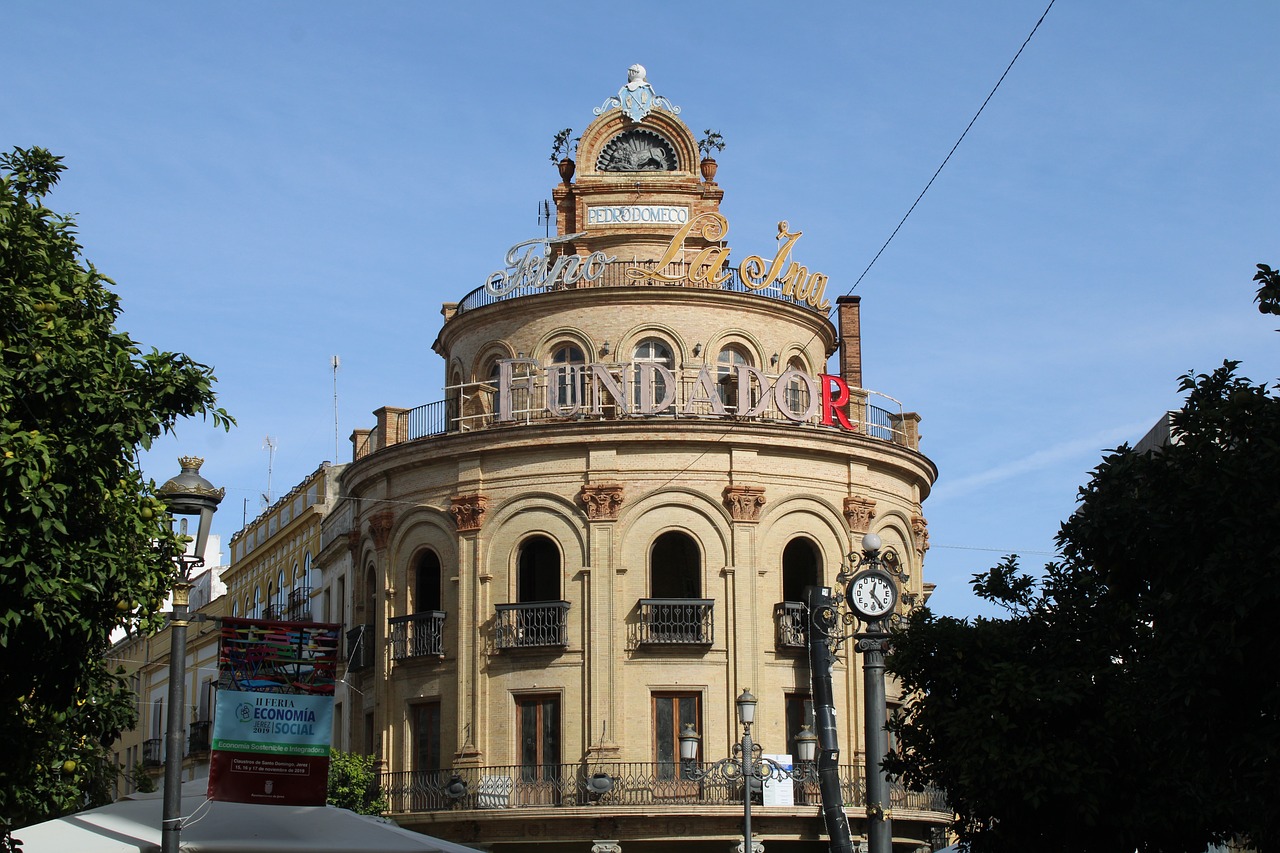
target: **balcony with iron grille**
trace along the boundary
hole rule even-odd
[[[374,642],[375,638],[374,625],[364,624],[355,627],[347,632],[347,658],[349,671],[354,672],[361,671],[372,667],[374,662]]]
[[[698,781],[686,777],[677,763],[621,762],[588,767],[581,764],[471,767],[448,770],[383,772],[382,788],[389,801],[391,814],[508,809],[570,809],[586,807],[624,813],[631,810],[641,814],[660,809],[691,811],[714,807],[742,808],[742,787],[718,777]],[[889,785],[889,802],[897,819],[909,817],[932,822],[949,822],[951,815],[944,792],[935,788],[912,792],[896,781]],[[852,815],[866,806],[865,766],[857,763],[838,767],[842,801]],[[793,805],[780,808],[802,808],[816,815],[822,801],[818,782],[812,779],[792,783]]]
[[[429,657],[440,658],[444,656],[444,625],[447,613],[440,611],[426,611],[389,620],[392,660],[403,660]]]
[[[187,752],[188,756],[205,756],[210,750],[211,721],[203,720],[190,723]]]
[[[163,766],[163,744],[164,742],[162,738],[153,738],[142,741],[142,762],[144,767],[150,768]]]
[[[562,648],[568,646],[567,615],[571,605],[566,601],[546,601],[540,602],[495,605],[495,645],[498,650],[529,648]]]
[[[631,647],[658,646],[710,646],[713,642],[713,623],[714,599],[659,598],[647,598],[638,600],[638,618],[631,626]]]
[[[285,620],[290,621],[311,621],[311,588],[307,586],[302,586],[289,591],[285,613]]]
[[[775,604],[776,646],[780,649],[803,649],[807,647],[807,638],[809,614],[807,605],[800,602],[783,601]]]

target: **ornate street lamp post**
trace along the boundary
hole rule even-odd
[[[192,549],[174,557],[179,575],[172,592],[172,609],[169,622],[171,628],[165,763],[161,836],[163,853],[179,853],[181,825],[181,768],[185,751],[183,741],[185,701],[185,661],[191,572],[204,564],[204,556],[213,515],[225,493],[225,489],[217,489],[198,473],[204,460],[197,457],[180,457],[181,472],[158,489],[174,522],[180,524],[176,532],[189,539],[187,516],[198,517],[198,525]]]
[[[697,763],[701,739],[692,723],[687,723],[680,735],[681,775],[685,778],[697,780],[719,776],[729,782],[742,781],[744,810],[743,835],[743,853],[756,853],[763,850],[763,844],[753,843],[751,825],[751,796],[754,783],[773,778],[790,778],[800,781],[810,778],[817,747],[817,737],[806,724],[796,736],[797,751],[796,764],[791,770],[771,759],[761,757],[759,746],[752,741],[751,732],[757,699],[745,688],[736,701],[738,718],[743,730],[740,744],[734,744],[732,757],[718,760],[704,770]]]

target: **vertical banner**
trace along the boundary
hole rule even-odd
[[[213,732],[208,795],[212,800],[279,805],[324,805],[326,801],[334,691],[341,625],[328,623],[267,621],[229,617],[222,619],[217,699]]]

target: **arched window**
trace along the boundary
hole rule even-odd
[[[557,601],[561,599],[560,583],[561,562],[559,549],[549,537],[537,535],[526,540],[521,544],[517,562],[517,600],[521,603],[545,601]]]
[[[434,551],[428,550],[421,553],[416,562],[414,574],[414,612],[441,611],[441,564],[438,556]]]
[[[377,585],[375,568],[371,565],[366,568],[364,588],[364,594],[361,608],[361,621],[367,624],[374,624],[376,617]]]
[[[283,611],[287,603],[288,589],[292,584],[286,582],[285,571],[279,570],[277,578],[277,599],[276,603],[278,611]]]
[[[751,365],[751,359],[745,350],[737,345],[728,345],[720,350],[717,359],[717,365],[718,392],[722,402],[730,412],[739,411],[737,365]],[[743,400],[741,408],[749,408],[750,401]]]
[[[788,379],[786,387],[786,396],[788,403],[788,408],[795,413],[801,413],[807,410],[810,403],[810,397],[808,384],[798,377],[793,376]],[[787,369],[801,373],[806,373],[806,368],[802,360],[798,357],[794,357],[788,361]]]
[[[260,618],[262,614],[261,588],[255,586],[254,591],[254,596],[252,614],[252,618]]]
[[[815,543],[804,537],[796,537],[789,541],[783,550],[782,559],[783,594],[784,601],[804,603],[806,600],[805,593],[806,587],[819,585],[821,581],[820,555]]]
[[[633,396],[636,408],[641,408],[642,404],[640,383],[638,379],[639,373],[639,365],[643,363],[656,364],[671,370],[673,363],[672,349],[662,340],[655,338],[643,339],[635,348],[632,359],[637,371],[636,378],[633,384]],[[655,400],[661,400],[667,392],[666,382],[662,374],[655,374],[652,393]]]
[[[653,598],[701,598],[701,552],[695,540],[685,532],[670,531],[660,535],[653,544],[650,555],[650,593]]]
[[[563,371],[556,374],[555,388],[549,390],[560,407],[566,409],[576,409],[585,403],[585,357],[582,350],[576,345],[567,343],[559,346],[553,351],[552,365],[564,365]]]

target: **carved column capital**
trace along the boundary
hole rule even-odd
[[[764,488],[740,485],[730,485],[724,489],[724,503],[729,510],[733,520],[741,522],[758,522],[761,509],[765,503]]]
[[[916,513],[910,519],[911,523],[915,548],[918,554],[922,557],[929,548],[929,538],[927,521],[921,513]]]
[[[844,499],[844,512],[850,531],[856,533],[865,533],[869,530],[870,522],[876,516],[875,508],[877,502],[873,499],[861,496],[849,496]]]
[[[390,510],[384,510],[371,515],[369,519],[370,533],[375,547],[379,552],[387,547],[394,519],[394,513]]]
[[[481,529],[487,509],[488,497],[482,494],[452,496],[450,510],[454,518],[456,528],[459,532],[468,531],[475,531]]]
[[[358,528],[347,533],[347,546],[349,553],[353,559],[358,556],[360,547],[361,534]]]
[[[618,483],[592,483],[583,485],[578,496],[585,506],[589,520],[616,520],[619,509],[624,501],[624,487]]]

